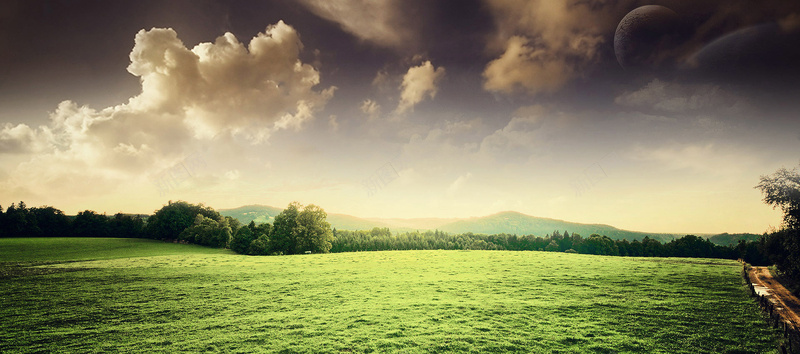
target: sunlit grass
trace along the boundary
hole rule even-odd
[[[720,260],[629,258],[536,252],[487,251],[410,251],[259,257],[224,254],[202,254],[183,245],[159,244],[184,250],[181,254],[142,256],[35,266],[54,273],[3,278],[0,351],[127,351],[318,352],[575,352],[651,352],[672,353],[733,352],[749,353],[774,352],[779,335],[767,325],[742,284],[738,263]],[[56,261],[44,256],[36,260]]]

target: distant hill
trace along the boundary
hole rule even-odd
[[[231,209],[221,209],[217,211],[224,216],[229,216],[235,218],[245,225],[253,221],[257,223],[272,223],[274,219],[283,209],[269,206],[259,205],[249,205]]]
[[[612,239],[641,240],[646,236],[663,242],[667,242],[682,235],[658,233],[648,233],[623,230],[608,225],[598,224],[583,224],[554,219],[535,217],[512,211],[508,211],[481,217],[463,219],[441,226],[439,230],[452,233],[463,233],[468,232],[488,234],[499,233],[505,233],[521,235],[528,234],[539,236],[544,236],[555,231],[574,233],[587,237],[593,234],[605,235]]]
[[[248,224],[252,221],[259,223],[272,223],[274,219],[283,209],[264,205],[249,205],[231,209],[221,209],[217,211],[222,215],[229,216],[237,219],[244,224]],[[374,220],[370,220],[342,214],[328,214],[327,220],[334,228],[346,230],[358,230],[371,229],[375,227],[385,228],[388,227],[394,229],[393,225]]]
[[[386,219],[376,218],[365,219],[383,224],[391,225],[391,228],[414,230],[430,230],[439,229],[444,225],[452,223],[461,220],[457,218],[413,218],[409,219],[397,218],[388,218]]]
[[[761,235],[746,233],[734,234],[722,233],[724,234],[719,234],[708,237],[708,240],[715,244],[723,246],[735,245],[738,244],[739,240],[745,240],[749,242],[756,241],[761,237]]]
[[[396,232],[410,231],[406,228],[398,228],[393,225],[378,221],[365,219],[343,214],[328,214],[327,220],[334,228],[342,230],[370,230],[376,227],[381,228],[389,228]]]
[[[341,214],[329,214],[327,219],[331,226],[340,230],[369,230],[376,227],[390,229],[394,232],[420,231],[436,229],[451,233],[463,233],[470,232],[478,234],[493,234],[504,233],[522,235],[530,234],[543,237],[556,231],[562,232],[577,233],[584,237],[594,234],[604,235],[613,239],[642,240],[646,235],[663,243],[684,235],[657,233],[649,233],[623,230],[608,225],[598,224],[583,224],[554,219],[535,217],[516,212],[508,211],[481,217],[475,217],[462,219],[452,218],[426,218],[398,219],[362,218]],[[218,210],[222,215],[236,218],[245,225],[254,220],[257,223],[272,222],[282,209],[260,205],[251,205],[232,209],[224,209]]]

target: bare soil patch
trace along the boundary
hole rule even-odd
[[[772,276],[767,267],[752,267],[750,271],[750,278],[753,283],[756,293],[765,297],[779,308],[785,320],[791,322],[796,328],[800,327],[800,300],[778,281]]]

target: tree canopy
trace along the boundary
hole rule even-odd
[[[184,201],[180,201],[174,202],[170,201],[167,205],[158,210],[151,216],[147,219],[147,234],[149,238],[169,240],[178,240],[183,231],[194,224],[198,214],[218,222],[223,220],[223,217],[213,209],[202,204],[195,205]]]
[[[771,175],[761,176],[756,188],[761,190],[764,202],[774,208],[780,208],[784,215],[782,228],[765,236],[760,242],[760,252],[768,257],[784,275],[794,279],[800,279],[800,173],[796,168],[789,170],[785,168],[781,168]],[[747,245],[740,245],[739,248],[748,249]]]
[[[760,177],[760,181],[755,188],[762,190],[763,197],[763,201],[774,208],[780,208],[784,214],[784,227],[792,229],[796,229],[800,228],[800,173],[796,168],[789,170],[785,168],[780,168],[773,174]]]
[[[180,240],[192,243],[211,247],[222,248],[227,247],[230,240],[232,232],[227,220],[223,219],[219,221],[206,217],[201,214],[197,214],[193,225],[183,230],[179,236]]]
[[[295,248],[295,253],[311,252],[314,253],[328,253],[332,246],[331,242],[333,238],[332,232],[330,224],[326,221],[327,215],[323,209],[312,204],[305,207],[297,216],[297,227],[295,231],[295,237],[296,241]]]
[[[280,214],[275,217],[273,224],[266,223],[257,225],[253,222],[246,226],[239,229],[234,235],[231,241],[231,249],[238,253],[255,255],[274,254],[329,253],[332,247],[333,235],[330,224],[326,221],[327,215],[323,209],[313,204],[304,207],[296,202],[292,202]]]
[[[269,241],[268,245],[270,253],[283,254],[294,254],[297,247],[297,231],[298,227],[297,218],[299,214],[299,210],[302,206],[296,202],[292,202],[280,214],[275,217],[271,233],[269,236]]]

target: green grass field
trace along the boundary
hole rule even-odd
[[[5,269],[0,290],[0,352],[198,352],[458,352],[614,353],[621,352],[690,353],[774,353],[780,337],[765,321],[744,287],[738,263],[723,260],[628,258],[537,252],[487,251],[407,251],[261,257],[241,256],[218,250],[138,240],[56,239],[0,240],[0,267]]]
[[[95,238],[10,238],[8,239],[0,239],[0,262],[28,262],[43,261],[41,262],[88,260],[140,257],[172,255],[199,254],[235,254],[229,250],[217,249],[194,245],[175,244],[145,239]]]

